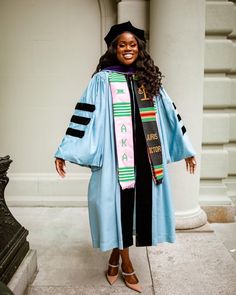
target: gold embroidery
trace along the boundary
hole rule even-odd
[[[149,98],[147,97],[145,89],[143,85],[139,88],[138,89],[138,93],[140,94],[144,94],[144,98],[141,98],[141,101],[149,100]]]
[[[141,86],[139,89],[138,87],[138,94],[143,94],[143,91]]]
[[[159,145],[160,146],[149,147],[149,153],[151,154],[156,153],[161,151],[161,146]]]
[[[157,140],[158,138],[158,137],[157,133],[149,133],[151,134],[147,134],[146,139],[148,141]]]

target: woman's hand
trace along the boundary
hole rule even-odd
[[[197,164],[196,159],[194,156],[190,157],[185,159],[186,165],[186,170],[190,172],[190,174],[194,174],[196,167]]]
[[[60,158],[56,158],[55,163],[56,169],[58,173],[61,177],[65,177],[66,173],[65,169],[66,167],[65,162],[66,161]]]

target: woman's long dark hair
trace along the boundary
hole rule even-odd
[[[135,36],[138,44],[139,52],[138,57],[132,66],[136,67],[136,74],[138,78],[138,87],[144,86],[149,97],[154,97],[152,96],[158,95],[161,84],[162,74],[157,66],[155,66],[154,62],[146,50],[146,43]],[[99,63],[94,74],[98,72],[107,67],[117,65],[121,65],[117,58],[117,47],[119,35],[111,44],[105,54],[100,57]]]

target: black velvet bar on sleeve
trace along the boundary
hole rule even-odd
[[[183,135],[186,133],[186,129],[185,126],[182,126],[182,129],[181,127]]]
[[[86,117],[79,116],[73,115],[71,119],[71,122],[78,124],[84,125],[88,125],[88,123],[89,123],[91,119]]]
[[[91,112],[93,112],[95,109],[95,105],[86,103],[77,103],[76,107],[75,108],[75,109],[80,110]]]
[[[83,137],[85,132],[83,131],[71,128],[68,128],[66,131],[66,135],[69,135],[75,137],[81,138]]]

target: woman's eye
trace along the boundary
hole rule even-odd
[[[123,43],[118,44],[118,47],[121,48],[125,48],[127,46],[133,48],[135,48],[137,45],[134,43],[127,45]]]

